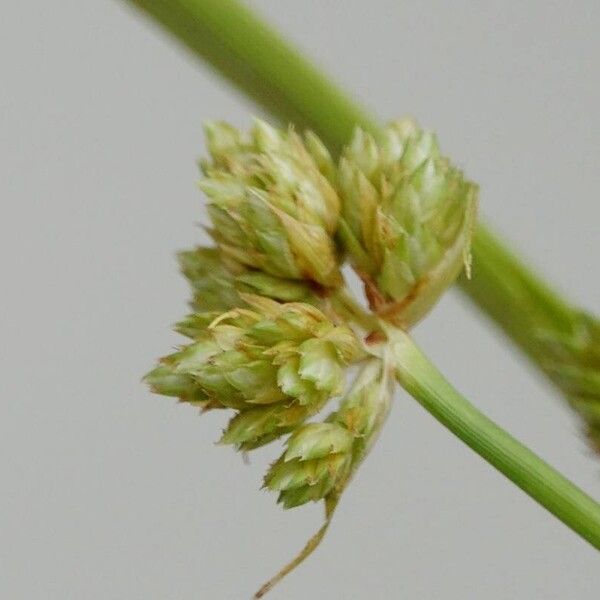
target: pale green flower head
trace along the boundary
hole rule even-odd
[[[363,280],[371,308],[381,316],[405,328],[410,327],[426,314],[469,261],[469,250],[476,212],[477,188],[441,155],[434,135],[419,128],[412,120],[401,120],[388,125],[379,141],[359,128],[343,152],[338,171],[338,190],[342,199],[341,240],[355,268]]]
[[[188,281],[192,290],[192,299],[189,305],[197,312],[207,312],[214,311],[220,313],[240,305],[241,301],[235,286],[236,272],[241,275],[245,270],[234,263],[227,267],[221,259],[217,249],[213,248],[198,247],[194,249],[178,252],[178,260],[181,271]]]
[[[376,359],[371,359],[362,369],[347,394],[340,403],[339,410],[328,418],[334,420],[351,432],[355,439],[353,450],[353,469],[357,466],[366,456],[371,447],[375,442],[387,418],[390,409],[393,393],[393,380],[386,371],[387,365]]]
[[[300,427],[289,438],[286,451],[280,459],[272,465],[265,478],[264,482],[266,488],[279,492],[278,502],[285,508],[292,508],[313,501],[319,501],[344,485],[350,472],[352,461],[353,434],[344,427],[336,423],[310,423]]]
[[[166,364],[161,364],[145,375],[144,380],[153,392],[164,395],[178,398],[180,401],[188,403],[203,409],[213,408],[210,398],[204,391],[194,377],[188,374],[179,372],[170,365]]]
[[[340,404],[339,409],[328,417],[326,422],[303,424],[288,438],[286,451],[271,467],[264,479],[265,488],[279,492],[278,501],[287,509],[313,501],[324,500],[333,496],[335,503],[354,471],[366,455],[387,417],[391,400],[392,389],[381,362],[373,358],[364,366],[348,394]]]
[[[208,208],[212,223],[212,235],[226,259],[280,278],[311,282],[322,287],[335,287],[341,284],[338,258],[333,240],[340,214],[340,200],[329,179],[335,171],[332,160],[323,144],[312,134],[302,137],[290,129],[285,132],[277,130],[258,119],[249,133],[242,132],[224,123],[208,123],[205,128],[211,160],[202,161],[201,166],[205,177],[199,185],[210,199]]]
[[[258,120],[247,133],[220,122],[205,126],[210,158],[200,163],[204,177],[200,186],[209,198],[208,209],[215,248],[196,248],[179,254],[180,267],[192,287],[192,313],[174,326],[190,342],[165,358],[144,378],[153,391],[205,409],[230,409],[235,412],[219,441],[246,452],[287,435],[285,451],[266,473],[263,486],[280,494],[278,501],[286,508],[324,500],[326,521],[302,551],[256,594],[260,597],[315,549],[323,537],[343,491],[373,445],[387,417],[391,401],[393,360],[384,340],[392,325],[408,329],[431,308],[467,262],[476,206],[476,188],[440,154],[435,137],[408,121],[394,122],[377,140],[358,128],[336,166],[324,145],[313,134],[299,135],[291,128],[282,132]],[[363,281],[372,313],[368,313],[344,288],[339,264],[346,254]],[[338,407],[322,422],[310,422],[334,397],[341,397]],[[348,368],[356,364],[361,369],[346,394]]]
[[[155,392],[178,397],[206,408],[231,408],[240,412],[231,421],[221,440],[247,450],[263,444],[289,431],[322,408],[330,398],[343,392],[345,367],[362,356],[361,344],[350,328],[334,324],[318,309],[306,303],[279,303],[259,296],[241,295],[249,308],[237,308],[222,314],[206,326],[204,315],[192,315],[178,327],[195,340],[162,360],[160,365],[145,377]]]

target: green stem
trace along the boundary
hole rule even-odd
[[[375,132],[378,126],[360,108],[295,49],[287,43],[242,3],[234,0],[127,0],[149,14],[195,54],[200,56],[261,106],[285,123],[291,122],[302,128],[314,129],[333,150],[339,149],[349,138],[356,123]]]
[[[393,353],[396,359],[396,373],[398,381],[424,408],[465,443],[535,500],[596,548],[600,550],[600,505],[517,440],[484,415],[455,390],[405,333],[398,330],[391,330],[389,334]]]
[[[464,277],[459,280],[462,290],[501,327],[510,338],[536,363],[540,364],[544,357],[537,338],[537,332],[542,329],[568,334],[572,333],[575,322],[581,313],[569,305],[531,270],[494,235],[487,229],[480,226],[475,233],[472,250],[474,268],[473,277],[470,281]]]

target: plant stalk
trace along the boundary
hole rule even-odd
[[[293,123],[300,129],[313,129],[335,153],[350,137],[356,124],[377,133],[378,126],[371,118],[313,65],[248,8],[244,3],[233,0],[126,0],[149,15],[195,54],[199,56],[264,109],[284,123]]]
[[[600,505],[589,496],[483,414],[454,389],[437,369],[418,348],[405,332],[388,329],[392,351],[396,361],[396,375],[399,382],[427,411],[471,448],[535,500],[596,548],[600,550]]]
[[[467,293],[471,300],[498,324],[507,335],[538,365],[542,363],[544,358],[537,336],[537,331],[550,329],[567,335],[572,333],[575,321],[581,313],[568,304],[530,269],[495,236],[487,228],[479,226],[474,235],[472,250],[474,267],[472,280],[462,277],[459,281],[462,290]]]

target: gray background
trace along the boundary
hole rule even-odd
[[[204,219],[202,198],[195,188],[195,160],[203,151],[201,120],[224,118],[244,127],[256,109],[119,2],[10,2],[0,21],[1,76],[0,218],[0,426],[1,464],[0,597],[14,599],[176,600],[245,598],[297,550],[322,519],[318,505],[283,513],[270,495],[258,490],[261,475],[278,448],[258,452],[247,467],[232,451],[212,445],[225,421],[223,413],[198,417],[193,410],[147,392],[138,380],[156,359],[179,341],[168,326],[184,313],[187,290],[172,256],[202,237],[195,223]],[[444,149],[482,185],[482,212],[553,281],[579,303],[600,312],[600,279],[597,275],[600,169],[600,91],[598,71],[600,8],[599,2],[381,1],[264,0],[252,2],[383,118],[412,113],[439,133]],[[272,593],[273,600],[392,598],[586,599],[597,596],[600,580],[598,554],[472,453],[404,395],[400,393],[380,442],[345,495],[326,542],[314,557]],[[596,497],[600,496],[600,464],[590,459],[573,416],[488,323],[453,291],[416,332],[419,341],[459,389],[496,420]]]

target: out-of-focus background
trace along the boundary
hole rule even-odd
[[[181,600],[246,598],[296,551],[322,520],[320,505],[284,512],[259,485],[267,463],[280,452],[274,447],[255,454],[249,467],[231,450],[213,445],[227,417],[216,413],[199,417],[193,409],[148,393],[139,380],[144,371],[181,340],[168,327],[185,313],[188,292],[174,261],[174,252],[204,239],[197,224],[206,220],[194,162],[204,151],[201,124],[204,119],[225,119],[244,127],[258,110],[123,3],[64,0],[58,3],[9,3],[0,22],[0,201],[0,395],[0,597],[15,600]],[[600,312],[599,243],[600,135],[599,2],[505,2],[260,0],[251,2],[383,119],[410,113],[438,132],[444,150],[481,184],[482,213],[548,277],[580,304]],[[596,598],[600,583],[598,554],[460,443],[401,392],[380,441],[346,493],[327,538],[319,552],[272,593],[273,600],[382,598],[574,600]],[[591,458],[568,408],[459,292],[451,292],[415,334],[452,382],[482,409],[595,497],[600,497],[600,463]]]

